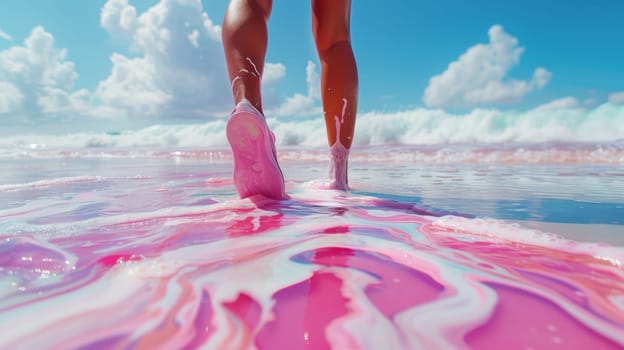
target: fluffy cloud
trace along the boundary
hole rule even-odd
[[[152,61],[142,58],[131,59],[119,54],[113,54],[111,61],[113,65],[111,75],[104,81],[100,82],[97,91],[97,98],[105,105],[110,106],[114,110],[113,114],[119,116],[157,116],[161,110],[173,97],[158,87],[157,74],[157,70]],[[108,115],[112,110],[104,110]]]
[[[0,81],[0,113],[7,113],[14,110],[20,106],[21,106],[24,98],[24,96],[18,88],[13,84],[9,82],[5,81]]]
[[[265,63],[262,78],[262,90],[263,106],[265,110],[272,110],[279,105],[281,99],[279,95],[279,91],[278,87],[280,83],[286,75],[286,66],[280,63]]]
[[[268,113],[277,116],[305,116],[317,114],[320,114],[322,110],[320,106],[320,82],[319,75],[316,70],[316,64],[309,60],[306,67],[306,72],[307,94],[296,93],[288,98],[277,108]]]
[[[11,41],[12,39],[12,38],[9,34],[5,32],[0,29],[0,39],[6,40],[7,41]]]
[[[42,125],[41,120],[58,121],[60,125],[76,126],[71,120],[97,119],[102,123],[114,118],[119,128],[122,122],[128,127],[164,120],[180,120],[225,115],[231,108],[232,100],[221,42],[221,28],[213,22],[203,10],[200,0],[163,0],[141,13],[126,0],[108,0],[101,10],[100,24],[114,39],[127,44],[129,53],[113,53],[110,58],[112,65],[111,73],[98,84],[94,91],[74,88],[74,82],[78,76],[73,62],[67,59],[67,50],[55,47],[54,35],[37,26],[22,45],[17,45],[0,52],[0,106],[1,122],[10,125],[22,123],[24,128]],[[286,67],[278,63],[266,63],[263,84],[269,96],[273,95],[273,106],[278,104],[275,89],[286,73]],[[12,39],[6,33],[2,32],[2,39]]]
[[[213,23],[203,10],[200,0],[163,0],[140,15],[127,0],[109,0],[102,9],[100,24],[113,36],[128,41],[132,50],[139,53],[140,57],[132,58],[117,53],[112,56],[113,69],[111,75],[99,84],[96,94],[102,104],[116,109],[115,113],[129,117],[164,117],[170,119],[181,119],[224,114],[231,109],[232,100],[221,42],[221,28]],[[286,67],[278,63],[267,63],[264,70],[263,85],[267,99],[275,104],[275,86],[286,75]]]
[[[524,95],[534,90],[543,88],[549,81],[551,77],[551,73],[542,67],[535,69],[532,79],[527,81],[505,79],[511,68],[518,64],[524,49],[518,46],[518,40],[505,32],[502,26],[494,25],[489,30],[489,44],[478,44],[470,48],[455,61],[450,64],[445,72],[431,78],[424,94],[424,103],[430,107],[437,107],[458,108],[497,104],[510,104],[520,102]]]
[[[263,75],[262,80],[262,85],[269,86],[278,82],[284,78],[286,74],[286,68],[283,64],[279,63],[266,63],[264,67]]]
[[[0,97],[0,112],[7,115],[5,121],[22,122],[42,116],[53,116],[57,114],[72,113],[79,111],[85,111],[91,94],[85,90],[73,91],[73,84],[78,75],[74,69],[74,63],[66,59],[66,50],[55,48],[53,36],[41,27],[35,27],[22,46],[14,46],[0,52]]]
[[[624,104],[624,91],[620,92],[616,92],[609,94],[608,98],[609,102],[613,104],[614,105],[620,105]]]
[[[140,56],[131,58],[119,53],[112,54],[111,60],[113,67],[110,76],[100,83],[95,93],[102,104],[116,108],[118,114],[128,117],[162,117],[180,119],[222,114],[231,107],[230,90],[220,41],[221,31],[220,27],[214,24],[203,10],[200,0],[162,0],[143,13],[137,15],[137,10],[125,0],[109,0],[102,9],[100,24],[114,36],[129,40],[131,48]]]
[[[572,97],[561,98],[541,105],[532,110],[536,112],[553,111],[565,109],[571,109],[578,108],[580,104],[576,98]]]
[[[118,1],[108,1],[102,9],[100,17],[100,25],[111,33],[122,36],[126,36],[130,33],[133,33],[138,25],[137,21],[136,8],[129,6],[128,0],[120,0]]]

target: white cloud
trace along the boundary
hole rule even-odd
[[[472,107],[481,105],[504,104],[510,104],[520,102],[524,95],[534,90],[543,88],[549,81],[552,74],[544,68],[535,69],[532,79],[528,81],[505,79],[511,68],[518,64],[524,49],[518,46],[518,40],[505,32],[502,26],[494,25],[489,30],[489,44],[478,44],[470,48],[455,61],[450,64],[445,72],[431,78],[423,98],[426,105],[430,107],[444,107],[451,108]]]
[[[301,116],[314,114],[312,112],[315,108],[316,102],[313,98],[308,95],[304,95],[296,92],[293,96],[287,97],[285,101],[274,111],[273,111],[268,114],[273,114],[276,116]]]
[[[319,76],[316,70],[316,64],[309,60],[306,67],[306,72],[307,94],[296,93],[288,98],[277,108],[268,113],[277,116],[305,116],[317,114],[320,114],[322,110],[319,103],[320,101],[320,83]]]
[[[286,67],[280,63],[265,63],[262,78],[262,91],[263,105],[265,110],[271,110],[278,106],[281,99],[279,95],[278,85],[286,75]]]
[[[113,64],[111,75],[100,83],[95,94],[100,102],[110,108],[105,112],[110,113],[111,107],[117,114],[129,117],[158,117],[170,119],[180,119],[202,117],[209,115],[225,115],[233,105],[221,41],[221,28],[214,24],[202,7],[201,0],[161,0],[145,12],[138,14],[136,9],[126,0],[108,0],[101,13],[101,26],[114,36],[129,41],[129,47],[140,56],[133,59],[116,52],[111,59]],[[286,66],[278,63],[266,63],[262,82],[264,95],[268,105],[276,105],[275,87],[286,74]]]
[[[7,33],[0,29],[0,39],[2,39],[8,41],[12,41],[12,37]]]
[[[140,57],[131,58],[118,53],[114,54],[111,59],[113,66],[111,75],[99,84],[96,95],[103,105],[114,107],[126,117],[164,117],[172,119],[181,119],[223,114],[232,107],[231,96],[220,39],[221,28],[214,24],[203,10],[200,0],[162,0],[143,13],[137,14],[136,9],[125,0],[109,0],[103,8],[101,15],[101,26],[112,34],[129,39],[131,47],[138,53]]]
[[[136,13],[136,9],[132,6],[129,6],[128,0],[109,0],[102,9],[100,19],[100,25],[111,33],[111,34],[123,36],[130,36],[135,30],[138,25]]]
[[[95,125],[93,118],[116,119],[116,126],[144,125],[155,120],[178,120],[208,116],[225,116],[233,104],[221,42],[221,28],[213,23],[203,10],[200,0],[162,0],[141,14],[126,0],[109,0],[102,8],[100,23],[115,39],[127,43],[132,56],[125,53],[113,53],[110,58],[112,65],[111,73],[98,84],[95,91],[73,88],[77,75],[73,62],[67,59],[67,50],[55,47],[54,35],[37,26],[22,44],[0,51],[0,122],[12,126],[17,122],[23,122],[23,128],[42,125],[41,120],[56,121],[69,126]],[[267,62],[263,84],[269,90],[273,89],[286,74],[286,66]],[[71,120],[87,121],[82,123],[66,123]]]
[[[15,46],[5,50],[0,53],[0,78],[18,81],[22,81],[23,84],[39,85],[46,87],[56,87],[66,89],[71,88],[78,74],[74,70],[74,63],[66,60],[66,50],[60,50],[54,47],[54,40],[53,36],[41,27],[34,28],[29,37],[25,39],[24,46]]]
[[[55,48],[54,37],[41,27],[35,27],[22,46],[14,46],[0,52],[0,89],[2,96],[0,100],[0,113],[8,114],[4,122],[17,121],[25,121],[58,114],[74,114],[78,111],[86,111],[86,103],[89,99],[89,92],[85,90],[73,91],[73,84],[78,75],[74,69],[74,63],[66,59],[67,50]]]
[[[91,107],[91,93],[84,88],[74,92],[56,88],[44,88],[43,93],[38,100],[38,105],[43,115],[54,116],[69,116],[76,117],[76,113],[84,115],[88,114]]]
[[[158,88],[156,79],[157,75],[156,68],[152,62],[144,58],[139,58],[131,59],[119,54],[113,54],[111,61],[113,65],[112,71],[109,77],[104,81],[100,82],[96,93],[97,97],[104,105],[114,107],[115,115],[119,117],[148,116],[157,116],[160,110],[171,100],[171,96]]]
[[[0,81],[0,113],[8,113],[14,110],[22,104],[24,97],[20,90],[13,84],[9,82],[5,81]]]
[[[598,104],[598,100],[596,98],[590,97],[583,100],[582,104],[587,107],[593,107],[597,105]]]
[[[280,81],[285,77],[286,73],[286,68],[283,64],[279,63],[266,63],[264,67],[262,79],[262,85],[269,85],[274,84]]]
[[[614,105],[620,105],[624,104],[624,91],[620,92],[614,92],[610,94],[609,94],[608,98],[609,102],[613,104]]]
[[[579,107],[579,102],[576,98],[572,97],[565,97],[546,103],[534,108],[533,111],[539,112],[548,111],[553,111],[565,109],[571,109]]]
[[[199,42],[198,40],[200,35],[198,30],[193,30],[188,36],[189,42],[196,48],[200,47],[199,46]]]

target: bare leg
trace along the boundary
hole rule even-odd
[[[261,80],[267,46],[267,23],[272,5],[272,0],[231,0],[224,18],[222,30],[223,45],[236,107],[230,116],[226,128],[226,135],[232,149],[234,164],[233,172],[234,184],[241,198],[262,195],[275,199],[286,198],[283,176],[277,160],[274,137],[267,125],[263,115],[261,93]]]
[[[248,100],[256,109],[262,113],[261,87],[261,78],[264,66],[268,37],[267,22],[269,18],[272,6],[272,0],[231,0],[223,20],[222,35],[224,49],[235,105],[244,99]]]
[[[350,40],[350,0],[312,0],[312,16],[313,32],[321,65],[321,91],[328,141],[331,148],[332,163],[330,163],[330,177],[333,181],[333,187],[340,189],[347,189],[347,175],[346,171],[348,152],[352,144],[357,110],[358,86],[358,76],[356,64]]]

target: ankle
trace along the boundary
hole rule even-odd
[[[341,142],[337,141],[334,145],[330,147],[330,155],[329,174],[328,174],[331,186],[333,188],[341,190],[348,190],[348,177],[347,173],[348,169],[348,165],[349,149],[343,146]]]

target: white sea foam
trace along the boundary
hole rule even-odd
[[[44,188],[59,185],[66,185],[76,183],[96,182],[104,180],[99,176],[77,176],[73,177],[67,177],[48,180],[43,180],[26,183],[18,184],[8,184],[0,185],[0,192],[7,191],[7,192],[14,191],[18,191],[26,189]]]
[[[493,240],[510,241],[523,244],[554,248],[557,248],[565,251],[590,255],[597,259],[602,260],[620,269],[624,258],[624,250],[620,247],[612,246],[601,243],[594,243],[573,241],[558,235],[529,228],[513,223],[505,221],[487,218],[466,218],[455,216],[444,216],[434,220],[432,225],[452,230],[456,234],[466,233],[472,235],[486,237]]]
[[[477,109],[465,114],[453,114],[441,110],[415,109],[391,113],[376,112],[360,113],[354,142],[356,146],[393,144],[422,146],[459,145],[486,145],[496,147],[515,144],[578,143],[622,144],[624,140],[624,106],[606,103],[591,110],[570,105],[556,106],[547,108],[543,106],[525,112]],[[87,132],[62,135],[20,134],[2,138],[0,142],[0,157],[11,157],[45,155],[47,151],[88,151],[93,154],[102,150],[172,148],[217,149],[228,149],[225,134],[225,118],[198,124],[172,125],[155,125],[141,129],[115,132]],[[269,118],[269,124],[276,135],[279,147],[294,146],[317,147],[326,145],[325,126],[321,117],[308,119]]]

